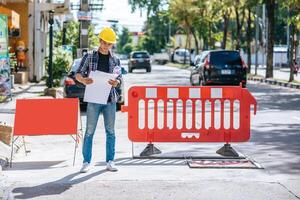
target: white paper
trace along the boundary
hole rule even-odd
[[[107,102],[110,92],[112,86],[108,83],[109,79],[115,79],[117,75],[112,74],[99,71],[95,70],[97,71],[91,71],[88,77],[93,79],[93,83],[91,84],[86,85],[84,97],[84,100],[82,101],[88,102],[102,104],[107,104]]]

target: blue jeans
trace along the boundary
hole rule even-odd
[[[115,120],[116,107],[116,103],[108,103],[107,105],[101,104],[92,103],[88,103],[87,108],[87,117],[86,130],[83,143],[83,147],[82,151],[84,160],[82,161],[84,162],[91,163],[92,151],[93,138],[97,125],[98,119],[100,114],[103,113],[104,123],[106,135],[106,162],[115,160],[114,159],[115,151],[115,132],[114,128]]]

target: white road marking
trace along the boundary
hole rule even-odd
[[[300,117],[292,117],[295,119],[300,120]]]

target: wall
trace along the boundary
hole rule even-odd
[[[15,11],[16,12],[20,15],[20,29],[21,33],[19,38],[9,38],[9,40],[10,46],[14,46],[15,44],[18,40],[22,40],[24,41],[27,48],[28,48],[29,44],[28,37],[28,3],[26,2],[22,3],[7,3],[5,6],[5,7]],[[26,61],[25,66],[28,66],[28,52]]]

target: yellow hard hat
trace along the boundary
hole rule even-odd
[[[115,44],[116,42],[117,37],[115,32],[112,28],[108,27],[104,27],[99,34],[99,38],[108,43],[110,43]]]

